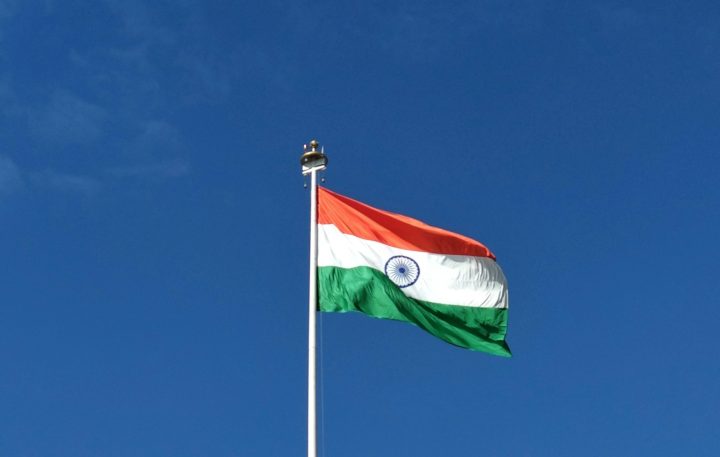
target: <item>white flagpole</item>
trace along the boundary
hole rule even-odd
[[[317,172],[326,169],[327,159],[322,151],[318,149],[319,145],[316,140],[312,140],[309,146],[305,145],[301,163],[303,175],[310,174],[310,191],[311,195],[310,202],[310,250],[309,273],[308,334],[308,447],[307,457],[317,457],[317,424],[316,379],[317,375],[316,362],[316,326],[317,304]]]
[[[308,355],[308,457],[317,457],[317,437],[316,398],[316,315],[317,293],[317,191],[316,185],[317,171],[314,167],[310,174],[311,178],[310,255],[309,305]]]

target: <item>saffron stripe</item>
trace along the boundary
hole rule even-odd
[[[496,258],[488,248],[473,239],[427,224],[412,218],[378,209],[342,195],[337,194],[323,187],[318,187],[318,224],[334,224],[341,232],[402,249],[440,254]]]

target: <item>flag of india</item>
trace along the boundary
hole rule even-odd
[[[331,312],[359,311],[374,317],[409,322],[454,345],[502,356],[511,356],[505,337],[507,327],[508,295],[506,280],[492,253],[482,244],[467,237],[438,228],[408,217],[380,210],[320,187],[318,191],[318,268],[319,310]]]

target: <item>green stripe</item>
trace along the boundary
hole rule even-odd
[[[369,267],[359,267],[347,269],[334,267],[319,267],[318,272],[319,300],[319,310],[329,312],[343,312],[358,311],[377,318],[390,319],[409,322],[450,343],[461,347],[507,357],[511,356],[510,349],[504,340],[507,327],[507,309],[485,308],[445,305],[418,300],[408,297],[381,272]]]

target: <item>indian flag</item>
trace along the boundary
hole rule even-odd
[[[377,209],[319,186],[318,191],[318,266],[319,310],[330,312],[358,311],[374,317],[409,322],[450,343],[461,347],[510,357],[510,350],[505,341],[508,309],[508,294],[506,280],[492,253],[482,244],[472,239],[432,226],[411,218]]]

